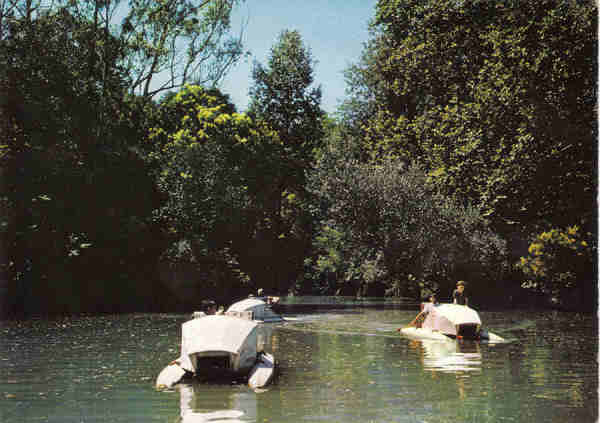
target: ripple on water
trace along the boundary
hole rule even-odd
[[[361,309],[351,313],[320,313],[301,317],[297,321],[275,325],[268,345],[281,365],[281,374],[275,384],[259,392],[238,384],[203,384],[181,385],[167,392],[155,392],[153,383],[160,370],[179,353],[180,324],[186,319],[186,315],[153,315],[87,316],[49,321],[6,322],[2,327],[3,338],[0,353],[0,383],[1,419],[3,423],[30,421],[67,422],[175,422],[187,415],[189,420],[296,423],[300,421],[389,422],[505,421],[550,422],[576,421],[593,422],[597,417],[597,331],[591,318],[565,313],[480,313],[492,331],[512,334],[516,341],[508,344],[451,343],[443,346],[408,340],[394,330],[414,318],[414,311]]]

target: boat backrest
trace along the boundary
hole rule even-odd
[[[431,330],[440,332],[445,334],[456,335],[456,329],[454,324],[444,316],[434,309],[428,313],[422,325],[423,328],[426,328]]]
[[[456,332],[458,327],[465,325],[481,325],[481,321],[477,312],[469,307],[455,304],[442,304],[430,307],[427,316],[424,321],[422,326],[426,328],[450,335],[458,335]]]
[[[201,355],[205,352],[215,352],[220,351],[238,355],[243,353],[252,355],[257,353],[257,333],[258,324],[251,320],[242,319],[219,315],[213,315],[190,320],[182,324],[182,333],[180,362],[183,369],[195,372],[195,362],[190,358],[196,355]]]
[[[266,310],[268,306],[262,299],[256,298],[247,298],[231,305],[228,309],[226,313],[235,312],[252,312],[252,318],[260,321],[264,320]]]

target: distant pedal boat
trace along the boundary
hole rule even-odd
[[[270,305],[279,302],[279,297],[250,297],[235,303],[230,306],[225,314],[234,315],[242,315],[250,313],[251,319],[254,320],[267,323],[276,322],[281,322],[285,320],[282,316],[276,313],[272,309]],[[268,301],[264,301],[265,298]]]
[[[441,340],[458,339],[482,340],[492,342],[504,342],[503,338],[488,331],[483,329],[481,320],[477,312],[473,309],[465,305],[424,303],[420,312],[410,325],[409,325],[398,330],[408,337],[415,339]]]

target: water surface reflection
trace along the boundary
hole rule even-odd
[[[163,367],[179,353],[181,325],[189,315],[163,314],[143,314],[108,316],[82,316],[45,321],[2,322],[0,349],[0,422],[5,423],[41,422],[56,423],[101,423],[252,422],[298,423],[303,422],[387,423],[508,422],[556,423],[571,422],[596,422],[598,415],[598,320],[594,314],[520,311],[479,313],[488,328],[514,342],[497,345],[464,341],[439,345],[406,339],[395,330],[413,319],[415,310],[363,309],[301,314],[298,321],[270,326],[265,332],[265,342],[281,364],[281,373],[275,384],[260,392],[253,391],[244,384],[223,384],[194,383],[159,392],[154,389],[155,378]]]
[[[422,362],[425,370],[436,371],[440,371],[448,373],[464,372],[481,371],[482,357],[479,343],[471,341],[458,341],[450,339],[446,341],[428,340],[412,341],[420,344],[422,351]]]
[[[252,421],[256,421],[257,409],[256,394],[243,386],[236,387],[219,385],[193,384],[180,384],[175,387],[180,392],[180,411],[181,423],[238,423]]]

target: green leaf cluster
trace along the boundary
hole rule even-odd
[[[355,96],[376,104],[375,112],[359,123],[364,139],[364,148],[373,160],[396,157],[410,163],[419,163],[427,170],[430,182],[444,192],[476,203],[500,231],[513,223],[526,230],[542,221],[569,224],[565,217],[590,220],[589,212],[595,197],[595,153],[597,133],[595,113],[597,54],[597,13],[595,5],[589,2],[519,1],[502,2],[480,1],[452,2],[383,0],[378,3],[372,26],[373,38],[359,65],[350,70],[356,84]]]
[[[593,280],[589,280],[589,268],[593,268],[597,253],[596,237],[590,233],[585,233],[577,226],[572,226],[563,229],[555,228],[537,234],[529,246],[527,255],[521,258],[516,265],[527,277],[523,284],[526,288],[546,294],[556,298],[562,298],[569,297],[579,286],[593,285]],[[593,305],[593,294],[579,300],[582,305]]]
[[[186,260],[197,263],[220,262],[228,269],[233,282],[247,283],[249,270],[244,264],[257,231],[269,221],[264,209],[271,187],[280,177],[280,154],[281,146],[277,133],[266,126],[256,123],[246,114],[236,113],[233,105],[218,90],[207,90],[199,86],[186,86],[179,92],[165,99],[160,105],[158,124],[150,130],[147,142],[152,146],[149,157],[157,170],[156,179],[158,188],[166,195],[166,201],[156,214],[156,218],[167,226],[173,241],[169,254],[171,260]]]

